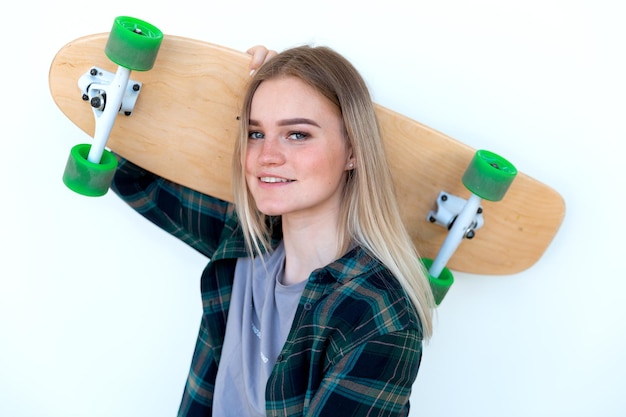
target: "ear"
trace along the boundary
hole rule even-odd
[[[347,153],[347,158],[345,166],[345,170],[352,170],[355,168],[356,164],[356,159],[354,155],[352,146],[348,141],[347,144],[347,150],[346,155]]]
[[[347,158],[345,169],[348,170],[352,170],[355,168],[356,164],[356,159],[353,154],[352,150],[350,147],[348,154],[348,160]]]

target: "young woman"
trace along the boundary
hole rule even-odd
[[[122,159],[112,189],[145,217],[210,258],[201,278],[203,317],[179,416],[408,416],[410,393],[421,361],[422,342],[431,335],[433,301],[427,279],[413,245],[401,221],[370,95],[362,78],[347,60],[329,48],[304,46],[274,54],[261,47],[251,49],[254,74],[246,92],[241,118],[241,135],[235,147],[233,166],[234,205],[190,190],[157,177]]]

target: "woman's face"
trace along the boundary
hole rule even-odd
[[[245,163],[246,181],[259,210],[266,215],[299,216],[323,216],[338,210],[344,185],[346,181],[346,171],[351,168],[351,153],[345,137],[339,108],[311,87],[295,77],[281,77],[262,82],[255,93],[251,105],[248,143]]]

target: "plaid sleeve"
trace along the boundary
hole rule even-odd
[[[355,416],[407,416],[409,411],[409,399],[412,385],[416,379],[421,359],[422,351],[421,335],[414,328],[375,337],[339,359],[325,375],[319,389],[312,399],[306,415],[312,417],[340,416],[344,417]]]
[[[208,196],[159,177],[122,158],[118,158],[119,164],[111,186],[112,191],[136,211],[160,228],[184,242],[209,258],[217,248],[226,217],[232,209],[231,204],[213,197]]]

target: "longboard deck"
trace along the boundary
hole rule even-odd
[[[233,147],[238,131],[238,119],[241,96],[249,79],[249,55],[210,43],[166,34],[153,68],[146,72],[131,72],[131,79],[144,83],[132,116],[118,116],[107,146],[116,153],[161,176],[199,191],[232,202],[230,175]],[[403,219],[421,256],[434,258],[448,233],[446,229],[428,222],[427,218],[441,190],[465,198],[470,195],[461,182],[461,177],[474,155],[474,149],[444,134],[380,105],[375,105],[394,179]],[[526,270],[540,259],[558,230],[565,214],[565,205],[561,196],[550,187],[520,172],[503,199],[498,202],[483,201],[485,223],[472,240],[462,242],[447,266],[456,271],[487,275],[508,275]],[[115,73],[116,66],[104,54],[108,32],[80,38],[69,43],[58,52],[50,67],[49,78],[51,94],[61,111],[89,136],[93,135],[95,122],[91,106],[81,100],[77,80],[94,65]]]

